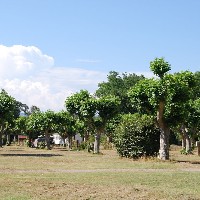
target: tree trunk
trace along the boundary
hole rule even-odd
[[[87,130],[84,135],[84,142],[87,142],[89,139],[89,134]]]
[[[185,150],[186,148],[186,138],[184,134],[182,134],[182,150]]]
[[[32,147],[32,134],[33,133],[29,132],[29,139],[28,146],[31,147]]]
[[[0,147],[3,147],[2,136],[2,131],[0,131]]]
[[[169,158],[169,138],[170,130],[167,128],[163,129],[160,129],[160,143],[159,158],[162,160],[168,160]]]
[[[3,121],[0,125],[0,147],[3,147],[3,138],[4,128],[4,124]]]
[[[72,150],[72,136],[70,134],[68,137],[69,146],[69,150]]]
[[[164,160],[168,160],[169,158],[169,138],[170,130],[165,122],[164,117],[164,108],[165,106],[164,101],[160,101],[159,103],[159,107],[157,113],[157,121],[160,131],[160,144],[159,155],[159,159]]]
[[[11,144],[10,139],[10,134],[7,134],[6,137],[6,145],[9,146]]]
[[[50,137],[48,131],[46,131],[45,134],[45,139],[48,151],[49,150],[51,149],[50,146]]]
[[[184,125],[182,124],[180,127],[180,132],[182,143],[182,150],[185,150],[186,148],[186,138],[184,129]]]
[[[14,139],[13,140],[14,144],[16,144],[16,135],[14,135]]]
[[[95,136],[94,148],[94,152],[95,154],[99,154],[100,150],[100,134],[98,133],[96,133]]]
[[[192,149],[191,139],[188,134],[188,130],[184,124],[181,126],[182,140],[182,142],[185,142],[183,143],[182,144],[182,149],[185,150],[185,153],[190,153]]]
[[[185,148],[186,152],[187,153],[191,153],[191,140],[188,134],[186,134],[186,150]]]

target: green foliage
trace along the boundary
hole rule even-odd
[[[113,144],[107,140],[107,138],[105,135],[101,137],[101,141],[100,142],[104,150],[109,150],[113,149]]]
[[[163,94],[160,92],[160,88],[159,81],[155,79],[146,79],[139,81],[137,84],[128,91],[128,95],[133,108],[136,108],[139,113],[152,114],[154,114],[159,100]]]
[[[159,130],[155,128],[152,118],[147,115],[132,114],[128,114],[123,116],[121,122],[115,131],[114,139],[114,143],[118,152],[120,156],[130,158],[138,158],[144,156],[154,156],[158,153],[159,147]]]
[[[193,89],[195,85],[195,79],[193,73],[186,71],[184,72],[176,73],[172,75],[173,74],[166,75],[164,79],[163,80],[163,84],[165,85],[166,89],[165,103],[166,105],[165,109],[165,113],[164,113],[166,121],[171,125],[173,124],[173,126],[185,121],[189,115],[188,110],[189,112],[189,103],[190,99],[193,99],[194,95]]]
[[[133,107],[137,108],[137,111],[144,114],[150,114],[155,116],[157,111],[159,102],[164,101],[165,106],[164,113],[164,117],[166,122],[170,124],[176,125],[185,119],[188,114],[188,104],[189,100],[193,98],[194,94],[193,89],[195,85],[195,80],[194,75],[190,72],[187,71],[179,73],[165,75],[161,80],[155,79],[147,79],[139,81],[134,87],[129,90],[128,94]]]
[[[98,89],[97,89],[95,94],[97,97],[114,96],[119,98],[120,102],[120,103],[118,106],[121,114],[122,113],[128,113],[136,111],[132,109],[130,109],[130,105],[128,96],[127,95],[127,91],[132,87],[140,80],[144,79],[144,75],[138,76],[135,74],[134,73],[132,74],[123,73],[122,75],[119,75],[119,73],[114,71],[111,71],[107,77],[107,82],[103,82],[98,84]]]
[[[192,149],[186,150],[186,148],[183,148],[180,152],[180,153],[185,155],[194,154],[191,152],[195,149],[190,148]]]
[[[0,121],[5,121],[3,122],[7,121],[11,122],[13,119],[19,116],[19,112],[18,105],[17,101],[12,97],[4,90],[1,90],[0,95]]]
[[[43,134],[46,132],[51,133],[55,131],[56,127],[56,116],[54,112],[49,110],[45,112],[35,112],[31,114],[28,118],[27,123],[27,130],[32,131],[37,131]]]
[[[158,77],[163,78],[166,73],[171,70],[170,64],[163,59],[165,58],[155,58],[155,60],[150,62],[150,68],[153,73],[158,76]]]
[[[81,90],[80,92],[76,93],[75,94],[71,96],[66,99],[65,104],[67,111],[68,111],[73,115],[75,115],[82,119],[90,118],[94,116],[96,111],[96,107],[95,100],[89,93],[87,90]]]
[[[196,97],[196,98],[200,98],[200,86],[199,88],[200,84],[200,71],[198,71],[194,73],[196,84],[195,83],[194,93]]]
[[[56,123],[55,126],[56,132],[58,132],[62,137],[66,138],[66,137],[75,135],[76,131],[76,121],[70,113],[66,111],[61,111],[55,114],[56,116],[55,115],[56,119]]]
[[[97,100],[97,112],[99,116],[100,117],[104,120],[102,121],[106,121],[113,118],[117,113],[118,115],[119,109],[118,110],[120,103],[120,102],[119,98],[112,96],[105,96],[103,97],[102,97],[98,99]]]
[[[28,118],[24,116],[22,116],[18,117],[16,120],[15,118],[14,125],[15,123],[13,130],[14,133],[19,134],[24,134],[22,135],[26,134],[27,128],[27,120]]]

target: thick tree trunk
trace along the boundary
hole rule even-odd
[[[159,158],[162,160],[168,160],[169,158],[169,139],[170,129],[168,128],[163,128],[165,129],[160,128],[160,143]]]
[[[51,149],[50,146],[50,137],[48,131],[46,131],[45,134],[45,139],[48,151],[49,150]]]
[[[100,150],[100,134],[98,133],[96,133],[95,136],[94,148],[94,152],[95,154],[99,154]]]
[[[159,107],[157,113],[157,121],[160,131],[160,144],[159,155],[159,159],[164,160],[168,160],[169,158],[169,138],[170,130],[165,122],[164,117],[164,108],[165,106],[164,101],[160,101],[159,103]]]
[[[189,136],[188,135],[187,133],[186,135],[186,150],[185,148],[186,152],[187,153],[191,153],[191,140]]]

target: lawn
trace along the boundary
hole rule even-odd
[[[101,155],[96,155],[82,151],[67,151],[63,148],[56,148],[49,151],[16,146],[10,146],[0,149],[0,199],[5,200],[44,200],[48,199],[57,200],[61,199],[72,200],[80,199],[81,200],[98,199],[102,200],[129,199],[145,200],[176,199],[185,200],[200,199],[200,158],[196,155],[181,155],[179,148],[173,148],[170,152],[171,161],[160,161],[156,159],[141,159],[136,161],[119,157],[114,150],[103,150]]]

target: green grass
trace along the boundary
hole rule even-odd
[[[179,151],[170,151],[173,156],[173,161],[168,161],[164,162],[156,159],[142,159],[135,161],[128,159],[118,157],[115,151],[110,150],[104,151],[102,155],[98,155],[90,154],[86,152],[66,151],[62,149],[54,149],[50,151],[44,150],[38,150],[20,147],[6,147],[0,150],[0,199],[4,200],[21,200],[32,199],[37,200],[50,199],[54,200],[63,199],[69,200],[84,199],[109,199],[138,199],[143,200],[164,199],[168,200],[175,199],[185,200],[200,199],[200,164],[191,164],[190,161],[199,161],[199,157],[195,155],[185,156],[179,154]]]

